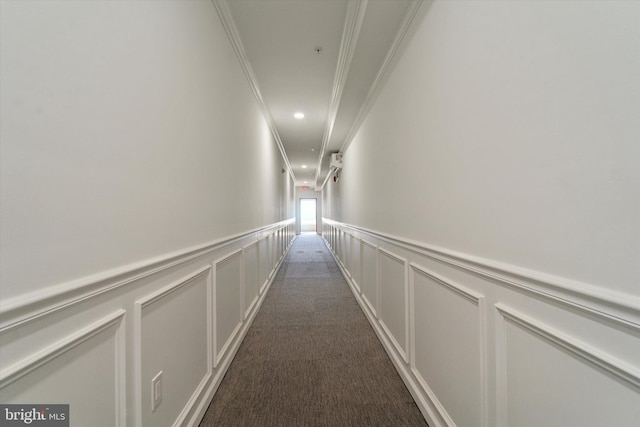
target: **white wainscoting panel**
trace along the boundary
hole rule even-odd
[[[239,331],[244,318],[242,295],[241,289],[242,287],[241,279],[242,271],[242,250],[233,253],[222,259],[215,262],[214,266],[214,299],[215,303],[214,354],[214,366],[217,366],[220,361],[223,357]]]
[[[351,267],[351,245],[352,237],[350,233],[344,233],[343,256],[343,265],[345,269],[347,274],[350,278],[353,274]]]
[[[408,363],[408,318],[409,314],[408,299],[407,260],[380,248],[379,252],[379,318],[381,325],[394,345],[396,350],[404,361]]]
[[[270,255],[269,262],[269,277],[272,277],[275,272],[278,259],[279,255],[277,251],[278,251],[277,238],[277,233],[271,233],[269,240],[270,244],[269,251]]]
[[[597,426],[640,427],[640,300],[634,295],[612,291],[604,284],[590,284],[553,276],[543,271],[531,271],[503,263],[331,220],[324,218],[323,223],[329,239],[335,238],[335,247],[329,243],[337,260],[345,252],[342,236],[349,235],[361,242],[361,266],[360,293],[354,293],[429,425],[433,427],[460,427]],[[344,276],[354,289],[356,265],[353,259],[347,265],[352,274]]]
[[[628,365],[601,350],[587,345],[543,323],[502,304],[496,304],[498,367],[498,387],[499,427],[509,426],[530,427],[542,425],[553,427],[575,426],[594,427],[604,426],[635,427],[640,421],[640,370]]]
[[[362,295],[365,302],[375,317],[377,317],[378,309],[378,258],[376,246],[364,240],[362,243],[362,282],[361,280]]]
[[[485,325],[484,314],[484,300],[482,296],[420,266],[412,263],[410,273],[411,331],[412,352],[411,369],[421,387],[434,407],[438,408],[439,414],[449,426],[465,427],[486,426],[486,360],[484,348]]]
[[[211,266],[204,266],[185,277],[141,299],[136,302],[136,335],[139,351],[136,371],[138,372],[137,387],[139,421],[141,425],[157,425],[170,420],[174,423],[184,417],[191,408],[194,392],[198,393],[212,374],[211,303]],[[162,391],[163,397],[161,402],[152,412],[152,379],[162,370]]]
[[[130,260],[131,263],[59,284],[49,284],[40,292],[0,302],[0,397],[5,403],[70,403],[72,426],[197,426],[205,412],[270,285],[269,273],[277,268],[295,236],[295,220],[289,219],[196,246],[182,249],[145,260]],[[162,402],[151,411],[151,379],[162,370]]]
[[[266,288],[269,281],[269,237],[267,236],[259,241],[259,265],[260,293],[262,294]]]
[[[244,264],[244,299],[245,319],[249,316],[255,305],[258,300],[260,288],[259,277],[259,268],[258,243],[256,242],[249,244],[243,248]]]
[[[351,236],[350,248],[349,253],[350,254],[349,261],[349,269],[351,273],[352,282],[355,287],[357,292],[361,294],[361,288],[360,284],[362,280],[361,279],[362,272],[361,265],[361,259],[362,255],[361,250],[361,243],[360,239],[354,236]]]
[[[0,391],[3,403],[17,403],[69,404],[72,425],[111,426],[126,426],[125,338],[123,329],[125,310],[118,310],[111,315],[72,334],[66,338],[36,353],[16,364],[0,372]]]

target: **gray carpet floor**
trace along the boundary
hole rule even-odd
[[[297,237],[266,296],[262,306],[229,368],[201,423],[200,427],[229,426],[427,426],[424,419],[351,292],[339,269],[320,236],[303,233]]]

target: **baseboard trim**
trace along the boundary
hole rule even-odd
[[[336,255],[327,241],[325,239],[325,243],[334,259],[337,263],[343,276],[349,285],[351,291],[359,305],[391,360],[428,424],[432,427],[447,427],[442,418],[434,410],[431,406],[431,403],[426,401],[420,390],[419,386],[416,384],[408,370],[402,355],[398,354],[396,347],[388,338],[387,334],[380,324],[377,318],[375,318],[366,303],[356,291],[343,266],[339,263]]]
[[[203,387],[206,391],[201,399],[194,399],[194,403],[200,401],[189,422],[183,425],[190,427],[195,427],[199,425],[203,418],[213,398],[219,387],[239,348],[261,307],[272,284],[275,279],[275,275],[267,281],[264,286],[264,292],[261,292],[250,314],[236,335],[235,341],[231,342],[225,354],[220,358],[216,373],[211,380],[209,387]],[[280,268],[285,258],[291,247],[290,243],[286,248],[283,256],[280,260],[276,267],[276,273]],[[291,242],[297,237],[294,235]]]

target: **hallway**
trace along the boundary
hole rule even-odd
[[[189,427],[219,425],[426,425],[433,427],[640,427],[640,1],[369,0],[121,0],[0,0],[0,426],[15,413],[38,413],[40,404],[68,406],[70,427]],[[302,215],[303,200],[315,200],[315,215]],[[321,236],[297,235],[312,228]]]
[[[302,233],[296,238],[275,279],[253,324],[249,330],[200,425],[204,426],[347,426],[422,426],[427,425],[353,296],[337,265],[319,235]]]

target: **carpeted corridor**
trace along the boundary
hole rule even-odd
[[[229,426],[426,426],[424,419],[351,292],[338,267],[319,235],[303,234],[296,238],[275,279],[253,324],[249,330],[201,423],[200,427]]]

